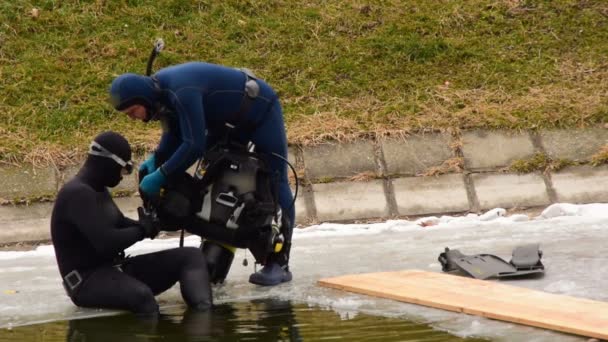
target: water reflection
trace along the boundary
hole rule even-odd
[[[35,325],[15,328],[11,330],[0,329],[0,341],[90,342],[157,341],[314,341],[326,339],[353,341],[463,341],[463,339],[435,330],[428,326],[397,318],[389,318],[358,314],[346,317],[333,311],[276,299],[266,299],[246,302],[217,305],[212,311],[203,313],[187,310],[181,307],[163,310],[163,314],[156,319],[141,319],[129,314]],[[466,341],[480,341],[475,338]]]
[[[292,304],[287,301],[256,301],[249,303],[227,304],[216,306],[212,311],[204,312],[199,312],[177,308],[172,312],[166,312],[157,319],[144,319],[129,315],[105,317],[94,319],[76,320],[69,322],[69,330],[66,341],[73,342],[91,342],[102,341],[106,342],[141,341],[212,341],[216,340],[227,341],[247,340],[270,341],[303,341],[299,335]]]

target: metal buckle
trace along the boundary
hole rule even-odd
[[[230,193],[221,193],[217,195],[216,202],[218,203],[226,206],[231,208],[235,206],[238,202],[238,198],[234,196],[232,192],[228,192]]]
[[[64,277],[64,282],[68,287],[70,291],[72,291],[78,287],[82,282],[82,278],[78,271],[74,270],[70,272]]]

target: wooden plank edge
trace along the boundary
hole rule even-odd
[[[515,317],[468,309],[454,305],[450,305],[421,300],[411,297],[393,295],[372,290],[366,290],[366,293],[362,293],[360,289],[352,286],[337,284],[329,282],[330,278],[326,279],[321,279],[316,282],[321,286],[364,295],[370,295],[376,297],[390,299],[402,302],[440,309],[459,313],[463,313],[508,322],[551,330],[582,336],[597,338],[604,340],[608,340],[608,335],[600,332],[590,331],[549,324],[540,321],[528,320],[524,321]]]

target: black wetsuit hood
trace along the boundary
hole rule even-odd
[[[78,173],[78,177],[97,191],[101,191],[106,187],[114,187],[119,184],[122,179],[121,171],[123,167],[110,158],[94,155],[89,155],[86,160],[84,165]],[[110,152],[114,154],[125,161],[130,161],[132,154],[130,146],[127,140],[121,135],[111,131],[100,133],[94,140],[94,141]]]

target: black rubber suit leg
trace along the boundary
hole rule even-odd
[[[136,314],[147,315],[158,313],[158,305],[154,297],[152,290],[144,283],[128,275],[113,267],[109,266],[98,269],[88,276],[83,284],[77,290],[71,299],[77,306],[95,308],[103,308],[125,310],[131,311]]]
[[[210,280],[213,284],[223,283],[229,271],[234,258],[234,252],[214,241],[206,240],[202,243],[201,249],[207,263]]]
[[[183,247],[142,255],[127,259],[123,267],[124,272],[129,275],[149,286],[152,292],[156,295],[167,290],[171,287],[178,281],[180,282],[180,289],[184,300],[190,308],[201,310],[209,309],[212,305],[212,296],[206,262],[203,255],[198,248],[192,247]]]

